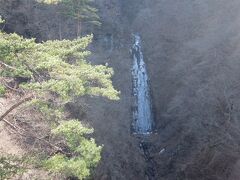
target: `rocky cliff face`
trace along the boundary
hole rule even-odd
[[[236,0],[216,0],[212,1],[172,0],[100,0],[96,2],[99,8],[103,23],[102,28],[93,30],[95,37],[92,49],[94,53],[90,59],[92,63],[101,64],[107,63],[115,69],[114,84],[121,92],[121,100],[117,102],[111,102],[104,99],[92,98],[78,99],[71,109],[74,116],[80,117],[95,128],[95,135],[98,143],[104,144],[103,160],[95,172],[94,179],[146,179],[146,178],[170,180],[180,179],[213,180],[236,180],[240,178],[238,173],[239,161],[240,130],[239,111],[239,82],[240,76],[239,71],[240,63],[239,59],[240,53],[239,45],[240,39],[240,2]],[[131,69],[132,61],[129,50],[133,41],[131,33],[139,32],[143,40],[143,47],[145,59],[150,77],[155,117],[156,133],[144,139],[132,135],[130,127],[132,120],[132,84]],[[6,6],[6,1],[2,0],[1,12],[10,20],[5,28],[9,31],[16,31],[26,36],[33,36],[41,40],[59,38],[58,19],[55,7],[36,6],[36,4],[25,1],[16,0]],[[73,38],[75,34],[73,21],[67,21],[62,26],[61,32],[63,37]],[[82,102],[87,103],[86,114],[81,113]],[[86,26],[85,34],[92,28]],[[46,19],[46,15],[52,19]]]
[[[168,1],[163,0],[149,1],[140,1],[122,2],[121,7],[123,26],[129,34],[137,31],[142,37],[145,58],[150,75],[153,100],[155,111],[156,130],[158,134],[149,138],[149,150],[150,156],[154,161],[154,175],[156,179],[238,179],[239,175],[234,169],[238,168],[239,151],[239,102],[238,94],[239,64],[239,17],[240,2],[235,0],[227,1],[223,0],[217,1]],[[130,43],[126,34],[125,39],[125,46]],[[130,62],[123,59],[123,67]],[[121,95],[127,98],[131,92]],[[118,64],[116,71],[120,70]],[[146,173],[148,165],[144,168]],[[159,153],[164,149],[164,153]]]
[[[187,0],[181,1],[166,1],[145,1],[147,5],[138,12],[134,22],[135,31],[139,30],[144,39],[145,49],[145,54],[151,78],[154,103],[156,110],[156,119],[158,135],[154,141],[156,149],[166,148],[165,153],[155,158],[157,164],[157,177],[164,179],[226,179],[231,178],[232,168],[237,161],[239,156],[238,152],[239,142],[239,123],[238,119],[239,115],[238,109],[239,103],[237,82],[239,78],[239,20],[239,11],[240,5],[239,1],[191,1]]]

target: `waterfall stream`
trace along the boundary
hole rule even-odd
[[[141,134],[148,134],[152,132],[153,121],[153,117],[151,105],[151,98],[150,94],[149,81],[147,73],[146,66],[144,61],[143,54],[141,48],[141,39],[139,35],[134,35],[135,41],[135,42],[132,48],[133,64],[132,72],[133,78],[133,92],[134,100],[133,117],[134,121],[133,122],[133,127],[134,133]]]

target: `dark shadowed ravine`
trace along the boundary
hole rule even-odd
[[[151,180],[155,180],[155,163],[149,151],[149,147],[150,145],[145,136],[150,136],[153,131],[153,115],[151,101],[150,89],[149,84],[149,80],[146,65],[144,59],[143,53],[141,47],[141,39],[139,35],[134,35],[134,44],[131,50],[133,61],[132,73],[133,79],[133,94],[134,98],[133,107],[133,121],[132,126],[133,130],[133,134],[137,135],[139,140],[140,140],[139,145],[140,150],[143,152],[144,159],[146,160],[147,166],[145,169],[145,173],[146,179]]]

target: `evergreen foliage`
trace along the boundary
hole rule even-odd
[[[92,36],[88,36],[71,41],[67,40],[58,41],[58,40],[39,43],[35,43],[35,39],[26,39],[16,34],[7,34],[3,32],[0,32],[0,59],[4,67],[0,71],[0,75],[4,77],[17,77],[28,78],[30,81],[26,84],[22,84],[22,87],[36,92],[40,95],[44,95],[47,93],[56,93],[60,98],[66,102],[71,100],[75,96],[90,95],[103,96],[114,100],[118,99],[118,92],[112,87],[111,77],[114,71],[110,68],[102,65],[94,66],[89,63],[84,59],[91,54],[85,49],[91,41]]]
[[[97,14],[98,10],[97,9],[93,7],[92,3],[95,2],[92,0],[61,0],[61,2],[64,6],[66,8],[65,13],[67,15],[76,19],[78,19],[81,21],[87,21],[94,24],[99,25],[101,25],[99,16]]]
[[[94,139],[90,139],[85,136],[93,133],[93,129],[87,128],[82,125],[79,121],[75,120],[70,120],[72,121],[62,122],[57,128],[53,129],[53,134],[64,137],[73,155],[70,157],[62,154],[58,154],[53,156],[45,162],[45,166],[53,172],[59,172],[64,174],[68,176],[79,177],[77,178],[82,179],[90,175],[90,170],[95,167],[100,160],[101,156],[100,155],[102,147],[101,146],[97,146]]]
[[[81,32],[82,24],[82,22],[86,22],[99,26],[101,25],[100,20],[100,19],[97,13],[99,11],[92,5],[93,1],[94,0],[61,0],[61,4],[63,7],[63,14],[77,20],[77,36],[80,36]]]
[[[2,24],[6,21],[5,20],[4,21],[0,15],[0,24]]]
[[[100,18],[97,13],[98,13],[98,9],[93,6],[93,4],[94,0],[39,0],[37,1],[42,2],[48,4],[57,4],[62,8],[61,13],[66,16],[75,19],[77,22],[77,36],[80,36],[81,33],[82,23],[85,22],[98,26],[100,26],[101,25]]]
[[[65,104],[72,101],[75,96],[81,96],[85,95],[96,96],[102,96],[114,100],[118,99],[119,92],[114,89],[111,79],[114,71],[110,68],[102,65],[92,65],[85,60],[92,53],[86,49],[91,41],[92,36],[87,36],[82,38],[78,38],[74,40],[58,40],[36,43],[34,39],[26,39],[16,34],[10,34],[0,31],[0,78],[21,79],[19,87],[23,89],[26,94],[33,94],[34,98],[29,104],[36,107],[44,115],[45,119],[49,121],[51,126],[56,127],[51,131],[55,135],[64,138],[66,146],[69,150],[68,152],[62,152],[55,155],[46,160],[44,164],[51,172],[56,172],[61,173],[67,176],[75,176],[82,179],[90,175],[91,169],[95,167],[99,161],[102,147],[97,145],[93,139],[88,136],[93,133],[93,129],[84,127],[78,120],[68,120],[64,113]]]
[[[15,156],[11,156],[9,155],[7,156],[0,156],[0,178],[1,180],[8,179],[12,176],[16,174],[20,174],[24,172],[26,168],[25,165],[25,161],[27,160],[23,158],[19,158]]]
[[[2,85],[0,83],[0,98],[2,95],[3,97],[6,92],[6,88]]]

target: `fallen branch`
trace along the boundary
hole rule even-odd
[[[9,65],[4,63],[1,61],[0,60],[0,65],[1,65],[10,69],[16,70],[17,69]]]
[[[13,91],[20,93],[24,92],[22,91],[21,91],[18,89],[16,89],[8,85],[8,83],[4,80],[3,79],[3,83],[5,87]]]
[[[8,121],[4,119],[1,121],[3,121],[9,126],[18,134],[24,137],[29,136],[30,136],[35,139],[41,141],[55,149],[55,150],[64,154],[68,154],[62,150],[63,149],[59,147],[44,139],[32,134],[32,133],[27,132],[26,130],[22,129],[24,132],[24,133],[18,131],[18,129],[21,130],[21,128],[18,128],[20,127],[14,125]]]
[[[4,114],[0,116],[0,121],[1,121],[12,111],[24,103],[31,100],[33,97],[33,95],[29,96],[25,98],[24,98],[9,108]]]
[[[13,129],[14,129],[15,132],[22,136],[26,136],[25,135],[17,130],[17,129],[21,129],[20,128],[14,125],[8,121],[4,119],[2,121],[6,123],[8,125]]]

